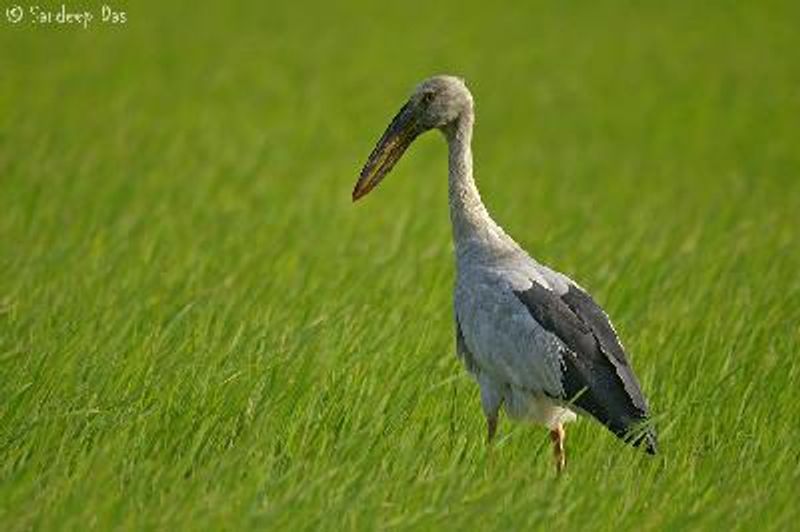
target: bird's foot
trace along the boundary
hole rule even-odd
[[[497,429],[498,419],[496,415],[492,416],[486,416],[487,428],[487,445],[491,446],[492,443],[496,434]]]
[[[558,424],[555,428],[550,431],[550,438],[553,443],[555,464],[557,474],[560,475],[564,470],[566,466],[566,456],[564,443],[565,441],[565,430],[562,424]]]

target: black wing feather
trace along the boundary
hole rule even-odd
[[[648,408],[637,379],[630,367],[623,349],[606,315],[587,293],[572,285],[565,294],[559,295],[533,281],[532,288],[514,293],[541,326],[557,336],[568,348],[562,357],[563,366],[562,383],[565,393],[564,399],[597,419],[619,437],[631,441],[636,445],[644,443],[648,452],[656,453],[656,438],[651,426],[643,432],[632,436],[631,431],[641,422],[648,419]]]

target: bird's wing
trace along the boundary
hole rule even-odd
[[[630,366],[623,348],[607,315],[586,292],[570,281],[566,291],[560,294],[535,282],[527,289],[514,292],[515,296],[523,303],[537,323],[560,339],[566,348],[562,353],[562,373],[563,398],[596,418],[619,436],[625,438],[634,426],[648,417],[648,407],[637,379]],[[655,452],[655,434],[649,429],[635,441],[643,440],[649,451]]]
[[[457,325],[457,345],[460,344],[459,355],[464,361],[467,369],[477,376],[490,379],[499,387],[512,386],[535,393],[561,397],[564,392],[561,382],[560,353],[565,347],[558,337],[544,329],[533,317],[523,303],[515,296],[514,289],[526,281],[521,278],[510,278],[506,271],[475,269],[460,271],[456,290],[455,305]]]
[[[461,341],[474,369],[491,375],[497,383],[511,385],[565,401],[595,417],[620,437],[624,437],[636,422],[646,419],[648,411],[645,400],[620,343],[606,315],[586,293],[566,277],[534,263],[537,275],[526,275],[531,268],[518,266],[467,271],[459,280],[456,293],[456,314],[462,337]]]

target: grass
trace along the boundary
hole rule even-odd
[[[0,25],[0,515],[0,529],[465,529],[788,529],[797,523],[800,314],[800,102],[796,3],[540,4],[521,6],[321,3],[312,11],[300,5],[216,5],[196,8],[129,2],[125,27],[64,28]],[[422,137],[380,189],[354,207],[348,197],[362,162],[393,113],[417,81],[438,71],[465,75],[477,100],[476,167],[484,198],[497,219],[536,257],[580,280],[612,314],[657,416],[662,453],[653,459],[623,446],[598,424],[583,420],[569,430],[569,475],[555,480],[544,430],[501,422],[498,449],[487,457],[477,391],[454,356],[451,296],[453,269],[446,200],[445,147],[436,135]]]

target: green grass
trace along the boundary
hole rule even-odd
[[[0,25],[0,529],[418,529],[447,528],[603,530],[788,529],[798,521],[800,382],[800,49],[798,3],[694,3],[538,4],[524,8],[396,3],[240,6],[220,2],[197,9],[130,1],[125,28],[40,28]],[[476,388],[454,357],[451,297],[453,266],[446,198],[446,146],[433,134],[421,139],[382,186],[355,207],[348,197],[361,165],[384,126],[417,81],[439,71],[465,75],[477,100],[476,171],[486,202],[498,221],[538,258],[578,279],[607,308],[626,344],[658,420],[662,453],[653,459],[624,446],[588,419],[570,427],[568,475],[555,479],[546,432],[502,421],[501,440],[489,458]]]

